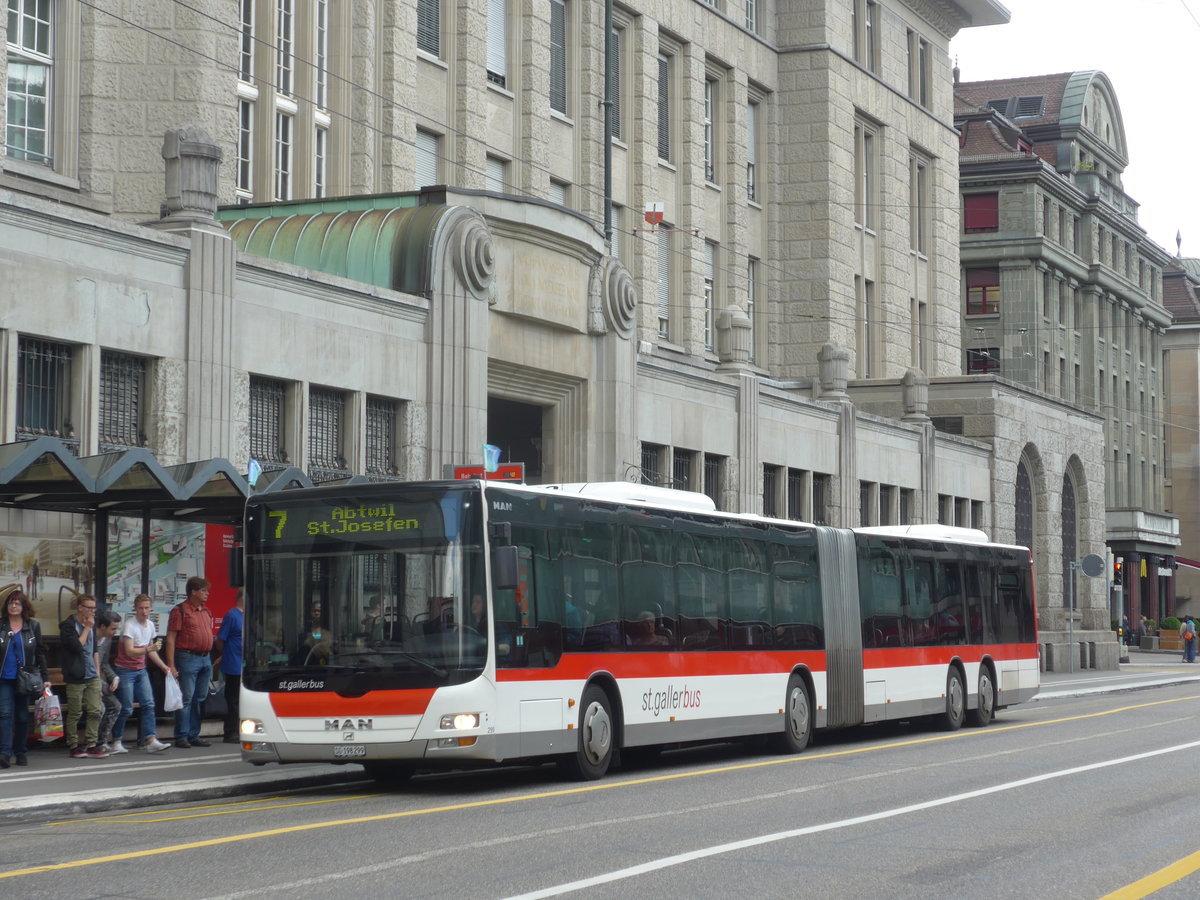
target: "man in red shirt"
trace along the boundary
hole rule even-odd
[[[212,671],[210,655],[213,645],[213,616],[206,606],[211,584],[203,577],[193,576],[186,583],[187,599],[173,608],[169,614],[166,647],[166,659],[170,674],[178,678],[183,700],[182,708],[176,712],[174,747],[178,749],[211,746],[200,735],[202,705],[208,694]]]

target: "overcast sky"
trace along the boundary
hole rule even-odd
[[[1182,233],[1182,255],[1200,258],[1200,66],[1200,0],[999,0],[1012,13],[1010,24],[963,29],[950,45],[951,61],[958,60],[962,82],[1021,76],[1099,69],[1112,80],[1124,122],[1130,161],[1123,177],[1124,191],[1140,204],[1139,222],[1151,239],[1175,256],[1177,230]]]

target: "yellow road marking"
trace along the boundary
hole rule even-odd
[[[1200,850],[1135,882],[1105,896],[1100,900],[1140,900],[1200,870]]]
[[[1199,699],[1194,696],[1136,704],[1105,711],[1064,717],[1059,719],[943,734],[877,745],[720,766],[699,770],[600,783],[502,798],[472,801],[413,810],[294,825],[153,848],[144,848],[125,853],[79,859],[0,872],[0,880],[182,852],[278,836],[345,826],[404,819],[425,815],[491,807],[659,783],[773,766],[844,757],[953,739],[963,739],[995,733],[1110,716],[1118,713]]]

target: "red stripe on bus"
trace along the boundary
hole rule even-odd
[[[863,650],[864,668],[868,670],[880,668],[900,668],[927,665],[947,665],[956,658],[968,663],[978,663],[986,656],[1002,661],[1034,660],[1038,658],[1037,645],[1033,644],[1013,645],[936,646],[920,647],[867,649]]]
[[[825,653],[818,651],[798,652],[790,651],[728,651],[714,652],[691,651],[687,652],[603,653],[566,653],[554,668],[498,669],[496,675],[497,682],[523,682],[586,679],[598,670],[604,670],[619,678],[691,677],[788,673],[798,664],[814,671],[825,671]]]
[[[334,717],[357,716],[416,715],[424,714],[434,694],[435,688],[425,689],[372,691],[360,697],[344,697],[332,692],[271,693],[270,698],[271,706],[278,717]]]

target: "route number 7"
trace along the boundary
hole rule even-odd
[[[283,534],[287,519],[287,511],[272,511],[268,513],[269,518],[274,518],[278,519],[275,530],[275,539],[281,539]]]

